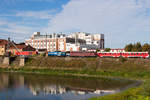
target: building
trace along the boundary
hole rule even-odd
[[[104,49],[104,34],[93,34],[81,32],[73,33],[68,35],[64,34],[60,33],[62,34],[55,34],[57,33],[43,35],[38,32],[34,32],[34,33],[31,37],[31,38],[25,41],[26,45],[30,45],[38,50],[44,49],[44,50],[46,49],[48,51],[79,51],[83,49],[85,50],[94,49]]]
[[[35,51],[36,49],[29,45],[25,45],[25,43],[19,43],[21,44],[12,43],[12,41],[8,49],[7,48],[7,52],[12,52],[10,53],[15,55],[16,52],[29,51]]]
[[[82,39],[86,41],[86,44],[87,46],[84,45],[85,48],[86,46],[88,50],[88,48],[93,48],[94,47],[96,49],[104,49],[104,34],[100,34],[96,33],[98,34],[93,34],[82,32],[75,32],[77,33],[72,33],[72,34],[67,36],[67,37],[79,39]],[[77,40],[76,42],[78,42]]]
[[[26,45],[30,45],[38,50],[45,49],[48,51],[79,51],[80,44],[81,45],[87,44],[86,43],[86,41],[82,39],[77,39],[68,37],[64,34],[60,33],[62,34],[57,34],[55,33],[47,35],[41,35],[40,32],[34,32],[34,33],[31,37],[31,38],[25,41]],[[78,41],[78,43],[75,42]]]
[[[6,51],[7,47],[8,41],[3,39],[0,39],[0,55],[4,55]]]

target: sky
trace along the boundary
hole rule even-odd
[[[29,38],[33,33],[38,31],[43,34],[50,33],[54,33],[52,32],[58,33],[62,32],[64,33],[79,32],[96,33],[100,33],[105,34],[105,47],[116,48],[123,48],[126,44],[140,42],[143,44],[146,43],[150,43],[150,0],[0,0],[0,38],[6,39],[9,37],[17,42],[22,42]]]

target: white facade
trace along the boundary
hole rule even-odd
[[[85,40],[87,45],[94,45],[99,46],[100,49],[104,49],[104,34],[93,34],[82,32],[75,32],[77,33],[73,33],[67,36],[73,38],[81,39]],[[77,42],[78,42],[78,41],[77,40]]]
[[[61,34],[56,34],[56,33],[45,35],[41,35],[40,32],[34,32],[34,33],[31,37],[31,38],[25,41],[26,45],[30,45],[38,50],[41,49],[46,49],[48,51],[78,51],[80,50],[80,46],[87,45],[89,45],[86,47],[93,47],[97,49],[98,48],[104,48],[104,34],[92,34],[81,32],[74,33],[69,35]]]
[[[41,49],[46,49],[48,51],[79,51],[79,47],[80,45],[85,43],[84,40],[77,39],[78,43],[78,47],[75,39],[76,38],[69,38],[64,35],[66,34],[57,34],[55,33],[47,35],[41,35],[40,32],[34,32],[34,33],[31,37],[31,38],[25,41],[26,45],[30,45],[38,50]]]
[[[79,51],[80,46],[76,45],[77,44],[66,43],[67,47],[66,45],[66,51]]]

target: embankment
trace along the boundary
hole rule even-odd
[[[104,70],[109,69],[109,70],[113,69],[117,70],[126,69],[145,69],[149,70],[150,68],[150,59],[131,58],[130,59],[120,58],[78,58],[62,57],[34,57],[26,60],[25,68],[26,67],[31,67],[40,68],[57,69],[69,69],[84,70],[88,69],[89,70],[93,70],[95,71],[100,70]]]

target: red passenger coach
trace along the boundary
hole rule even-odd
[[[147,52],[124,52],[126,53],[122,53],[122,57],[129,58],[148,58],[149,57],[149,53]]]
[[[110,57],[117,58],[121,56],[121,53],[115,53],[105,52],[101,52],[103,53],[98,53],[96,54],[100,57]]]
[[[125,52],[119,53],[105,52],[101,52],[96,54],[98,55],[98,56],[103,58],[104,57],[111,57],[116,58],[120,57],[129,58],[149,58],[149,53],[147,52]]]

